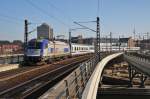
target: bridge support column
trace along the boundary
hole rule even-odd
[[[143,88],[145,87],[145,84],[144,84],[147,78],[147,76],[139,72],[129,64],[128,69],[129,75],[129,79],[130,81],[128,86],[131,87],[133,87],[133,82],[132,82],[134,77],[138,74],[140,75],[140,86],[138,87]]]
[[[133,79],[137,73],[136,70],[135,71],[129,63],[128,70],[129,74],[129,78],[130,82],[129,83],[129,87],[132,87],[134,85],[132,83]]]
[[[140,78],[141,82],[139,87],[141,88],[145,88],[145,84],[144,84],[147,78],[147,76],[144,76],[142,73]]]

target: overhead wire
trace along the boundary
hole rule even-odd
[[[28,4],[29,4],[36,9],[42,13],[52,18],[58,22],[68,27],[69,27],[69,25],[65,23],[53,15],[49,13],[34,3],[30,0],[26,0]]]
[[[0,14],[0,17],[4,19],[10,20],[16,22],[23,22],[23,19],[15,17],[2,14]]]
[[[50,0],[48,0],[48,4],[54,9],[58,12],[61,13],[64,17],[68,17],[66,18],[73,22],[72,18],[68,15],[65,14],[65,11],[64,11],[56,6],[52,3],[51,4]]]
[[[100,6],[100,1],[98,0],[97,3],[98,3],[97,8],[97,18],[99,16]]]
[[[13,19],[5,17],[4,17],[0,15],[0,20],[4,22],[7,22],[15,24],[20,24],[21,23],[22,25],[23,21],[21,22],[22,21],[17,21]]]

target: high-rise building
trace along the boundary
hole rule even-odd
[[[37,38],[42,38],[46,39],[53,40],[53,30],[48,24],[44,23],[43,24],[37,27]]]

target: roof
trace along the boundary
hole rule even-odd
[[[67,45],[69,45],[67,43],[60,41],[55,41],[54,40],[55,44]]]
[[[48,42],[50,40],[44,39],[32,39],[28,42],[36,42],[34,41],[41,42]]]
[[[130,38],[121,38],[118,40],[122,43],[127,43]]]

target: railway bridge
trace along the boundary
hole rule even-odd
[[[148,77],[149,75],[149,68],[150,64],[149,62],[149,58],[145,57],[142,54],[141,56],[130,53],[126,53],[121,52],[117,53],[116,53],[109,55],[101,60],[95,67],[94,60],[92,59],[87,61],[82,64],[80,64],[81,66],[74,71],[67,77],[40,97],[40,99],[54,98],[55,99],[63,98],[70,99],[74,98],[85,99],[92,99],[101,98],[108,99],[113,96],[120,96],[119,98],[115,98],[117,99],[121,98],[121,95],[126,96],[142,96],[147,97],[146,99],[150,96],[150,88],[144,88],[144,83]],[[126,85],[121,85],[123,86],[117,85],[107,85],[103,84],[102,80],[104,76],[103,73],[104,73],[104,69],[110,64],[119,62],[120,61],[126,61],[128,64],[129,77],[129,81],[125,81]],[[140,78],[140,84],[137,88],[137,85],[135,86],[132,85],[133,78],[137,75],[137,73]]]

